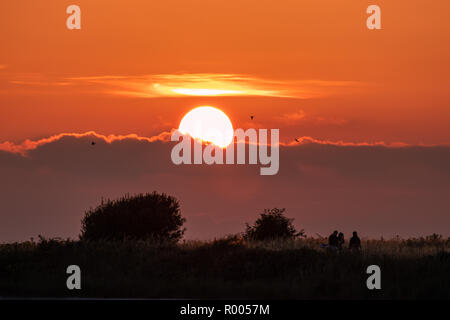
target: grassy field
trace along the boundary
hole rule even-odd
[[[44,240],[0,245],[0,297],[82,297],[161,298],[194,298],[317,299],[379,299],[450,298],[450,241],[432,237],[417,239],[363,240],[361,253],[341,252],[330,252],[319,247],[326,240],[309,238],[289,241],[247,242],[237,238],[228,238],[208,242],[188,241],[174,245],[127,241],[90,243],[78,241]],[[66,287],[66,267],[73,264],[80,266],[82,275],[82,289],[69,291]],[[380,265],[382,290],[368,290],[366,286],[366,267],[372,264]]]

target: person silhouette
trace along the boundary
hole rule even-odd
[[[359,251],[361,248],[361,241],[356,231],[355,232],[354,230],[353,235],[349,242],[349,249],[355,251]]]
[[[343,245],[345,244],[344,234],[341,232],[340,232],[337,238],[337,246],[339,250],[342,250],[343,249]]]
[[[338,245],[338,239],[337,234],[338,236],[338,232],[336,229],[329,237],[328,241],[329,247],[329,248],[333,249],[337,249]]]

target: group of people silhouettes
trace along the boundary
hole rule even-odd
[[[329,236],[328,241],[328,245],[330,249],[338,250],[342,250],[344,248],[345,242],[344,235],[341,231],[339,234],[337,230],[336,230]],[[353,234],[352,238],[350,239],[348,249],[354,251],[359,251],[361,248],[361,241],[356,231],[354,231]]]

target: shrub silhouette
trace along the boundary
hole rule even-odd
[[[80,239],[92,241],[103,240],[122,240],[126,239],[141,240],[151,239],[157,241],[165,241],[176,242],[183,236],[185,229],[181,227],[185,221],[180,212],[179,202],[174,197],[154,192],[153,193],[139,194],[132,196],[127,195],[117,200],[112,200],[102,201],[101,205],[86,212],[82,220],[82,225]]]
[[[292,222],[295,219],[290,219],[284,216],[285,209],[273,208],[275,209],[266,209],[255,222],[254,226],[250,226],[246,222],[246,230],[244,234],[244,238],[251,240],[287,239],[293,239],[297,237],[304,237],[304,230],[297,232]]]

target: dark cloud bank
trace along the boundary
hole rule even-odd
[[[0,241],[13,241],[26,240],[39,234],[50,237],[78,237],[81,219],[85,210],[99,204],[102,198],[115,198],[127,193],[159,191],[174,195],[180,200],[183,214],[187,219],[186,239],[209,239],[244,230],[244,223],[253,221],[264,208],[285,207],[289,216],[295,218],[296,227],[305,229],[310,236],[318,233],[325,235],[335,229],[343,230],[347,234],[356,228],[363,236],[374,237],[400,235],[406,237],[435,233],[450,234],[450,147],[397,147],[371,146],[341,146],[329,144],[307,143],[296,146],[282,146],[280,152],[280,170],[276,176],[259,176],[259,165],[173,165],[169,155],[174,143],[131,139],[118,140],[109,143],[98,137],[77,137],[66,136],[28,151],[26,156],[0,151]],[[93,139],[98,143],[94,146],[90,143]]]

